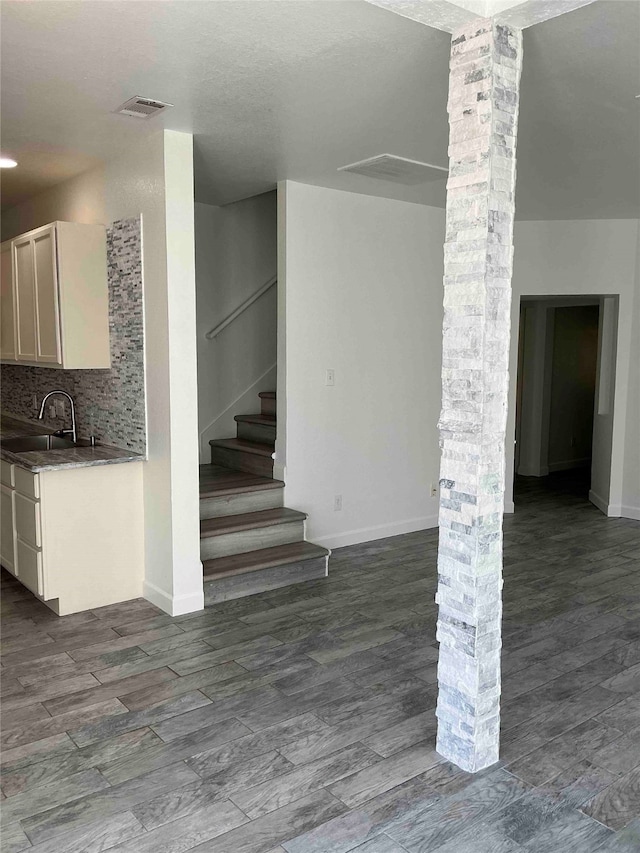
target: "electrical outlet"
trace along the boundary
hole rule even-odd
[[[332,369],[327,369],[325,377],[325,386],[335,386],[335,371]]]
[[[430,492],[431,497],[437,497],[438,495],[438,488],[436,484],[435,483],[431,483]]]
[[[32,409],[36,412],[39,410],[38,399],[37,395],[34,393],[32,396]]]
[[[342,511],[342,495],[335,495],[334,500],[334,511]]]
[[[52,403],[48,405],[47,409],[48,413],[48,417],[51,419],[55,419],[56,417],[56,410],[55,405]]]
[[[55,401],[56,413],[58,418],[65,418],[66,412],[65,401],[60,399]]]

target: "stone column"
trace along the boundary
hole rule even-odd
[[[522,44],[521,31],[490,20],[478,19],[452,35],[448,113],[450,122],[450,168],[447,193],[444,283],[442,411],[439,423],[442,458],[441,463],[437,602],[439,606],[437,637],[440,642],[437,751],[466,771],[477,771],[498,761],[502,590],[502,519],[504,499],[504,449],[507,407],[516,139]]]

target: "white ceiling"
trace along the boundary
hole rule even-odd
[[[95,0],[87,1],[2,0],[2,152],[20,160],[19,168],[3,174],[3,205],[10,205],[113,156],[137,139],[162,127],[195,133],[196,199],[219,205],[271,189],[279,179],[288,179],[442,206],[445,195],[443,179],[414,188],[337,172],[337,167],[383,153],[447,166],[447,124],[446,107],[449,35],[358,0]],[[518,218],[638,217],[640,179],[640,80],[640,3],[635,0],[604,0],[526,30],[518,169]],[[110,111],[135,94],[174,103],[174,109],[147,122],[114,115]]]

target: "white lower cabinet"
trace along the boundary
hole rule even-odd
[[[4,567],[13,574],[15,575],[15,549],[16,543],[15,522],[14,491],[12,487],[2,484],[0,487],[0,513],[1,517],[0,532],[0,559]]]
[[[18,535],[17,540],[16,555],[19,570],[16,576],[25,586],[37,595],[42,597],[44,594],[44,584],[42,558],[42,551],[23,541]]]
[[[142,595],[144,571],[142,464],[134,463],[34,472],[2,460],[0,481],[1,497],[1,527],[0,558],[3,566],[58,614],[63,615],[128,600]]]

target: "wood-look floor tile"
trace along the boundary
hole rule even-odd
[[[116,715],[107,716],[87,725],[69,729],[69,735],[80,748],[96,742],[146,726],[155,726],[163,721],[176,717],[186,716],[194,710],[211,704],[210,700],[197,690],[180,696],[139,711],[127,711],[126,707],[122,705],[122,712]]]
[[[2,789],[8,798],[34,787],[58,781],[62,782],[68,777],[83,770],[94,768],[125,757],[129,760],[153,746],[162,742],[154,732],[147,728],[142,728],[63,755],[59,755],[18,768],[3,772]]]
[[[213,749],[229,742],[237,742],[249,733],[249,729],[234,718],[217,723],[213,726],[190,734],[166,744],[155,735],[157,742],[136,755],[102,763],[100,767],[103,776],[113,785],[135,778],[190,757],[199,752]]]
[[[125,696],[132,691],[178,678],[177,675],[167,667],[159,669],[121,679],[105,684],[101,684],[91,676],[96,684],[61,696],[57,698],[48,699],[43,702],[44,706],[53,717],[71,711],[81,709],[105,700]]]
[[[199,846],[198,853],[260,853],[301,833],[327,821],[343,812],[346,807],[323,789],[308,795],[289,805],[261,817]]]
[[[30,848],[32,853],[101,853],[106,850],[112,850],[115,846],[141,836],[145,831],[142,825],[131,812],[125,811],[112,816],[107,816],[69,832],[41,842]]]
[[[161,679],[157,679],[156,683],[149,687],[145,687],[139,684],[140,689],[134,689],[135,682],[132,682],[130,692],[119,694],[122,701],[130,711],[141,710],[175,697],[196,691],[221,681],[226,681],[238,676],[246,675],[246,671],[236,663],[229,662],[185,676],[179,677],[171,670],[167,670],[172,674],[160,683]]]
[[[640,815],[640,767],[636,767],[628,773],[620,777],[607,788],[583,806],[582,809],[586,815],[615,830],[623,828],[628,823]]]
[[[123,714],[128,710],[119,700],[114,698],[86,707],[52,717],[43,708],[44,714],[36,721],[21,725],[0,732],[0,743],[7,747],[15,747],[27,744],[62,732],[69,731],[77,726],[113,715]],[[25,717],[23,708],[20,716]]]
[[[256,818],[296,801],[302,796],[329,785],[380,762],[380,757],[374,752],[361,744],[356,744],[325,758],[309,763],[261,784],[254,785],[231,795],[231,799],[252,819]]]
[[[261,784],[282,775],[292,769],[293,765],[275,750],[227,766],[219,772],[205,780],[201,779],[161,795],[134,808],[133,812],[145,827],[150,830],[211,805],[218,800],[226,799],[236,791]]]
[[[19,853],[27,849],[31,849],[31,843],[18,822],[16,822],[2,826],[0,833],[0,848],[3,853]]]
[[[582,813],[574,810],[561,814],[558,818],[532,837],[526,844],[522,845],[525,853],[556,853],[560,850],[564,853],[596,853],[610,837],[610,832],[606,827]]]
[[[193,781],[197,777],[182,761],[176,764],[130,780],[121,784],[105,788],[94,793],[56,807],[50,808],[22,821],[22,826],[34,845],[57,837],[66,832],[79,831],[87,825],[131,809],[138,804],[147,801],[164,792],[172,790]]]
[[[4,751],[6,827],[2,844],[29,845],[24,830],[40,853],[83,853],[198,850],[219,853],[401,853],[511,853],[561,851],[624,853],[640,849],[635,744],[639,727],[640,599],[640,525],[627,519],[607,519],[579,495],[577,477],[570,472],[539,480],[517,480],[517,514],[504,518],[504,638],[502,758],[509,766],[468,775],[435,755],[437,531],[421,531],[333,551],[330,577],[221,604],[173,619],[142,599],[59,618],[2,572],[3,654],[0,664],[6,708],[0,738]],[[81,783],[98,783],[108,786],[87,794]],[[598,811],[593,819],[577,809]]]
[[[223,800],[180,818],[112,848],[112,853],[176,853],[192,850],[248,822],[246,815],[228,800]]]
[[[73,751],[76,749],[76,745],[65,731],[24,745],[2,750],[0,754],[0,762],[3,771],[12,770]]]
[[[367,768],[354,773],[347,778],[330,786],[331,793],[351,807],[357,806],[427,770],[443,760],[430,743],[416,744],[401,752],[380,761]]]
[[[479,825],[488,818],[511,804],[525,794],[527,787],[521,782],[503,770],[497,770],[483,775],[473,781],[465,788],[435,804],[418,815],[395,824],[385,831],[395,840],[412,851],[427,853],[449,842],[463,831],[469,830],[473,824]]]
[[[90,769],[79,772],[60,781],[42,785],[8,799],[3,802],[1,818],[3,824],[25,819],[56,807],[84,797],[109,786],[105,778],[95,769]]]

